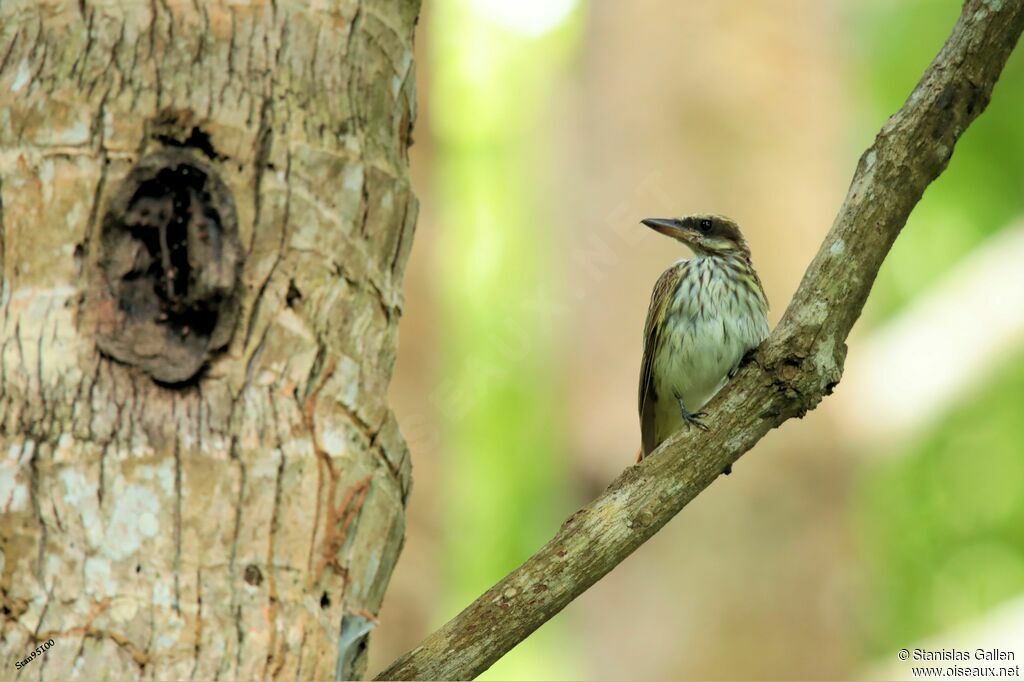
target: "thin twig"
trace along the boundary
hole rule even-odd
[[[862,156],[840,212],[781,321],[768,340],[707,409],[709,431],[682,430],[641,463],[628,469],[596,499],[569,518],[549,543],[436,632],[381,673],[377,679],[471,679],[483,671],[617,565],[658,530],[771,429],[814,408],[840,379],[849,331],[860,314],[881,263],[927,186],[945,169],[957,139],[986,106],[993,88],[1024,27],[1024,0],[967,0],[951,35],[902,108],[884,124],[872,146]]]

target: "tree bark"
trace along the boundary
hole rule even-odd
[[[630,467],[595,500],[572,515],[544,547],[420,644],[378,675],[377,679],[473,679],[617,565],[657,531],[770,430],[814,408],[839,383],[846,352],[845,340],[860,314],[883,259],[928,185],[946,168],[958,138],[987,105],[993,88],[1024,27],[1024,1],[967,0],[951,35],[902,108],[882,128],[872,146],[862,155],[847,195],[835,221],[776,330],[706,409],[708,430],[682,429],[637,466]]]
[[[3,678],[77,679],[354,678],[365,669],[365,644],[403,540],[405,502],[410,486],[408,453],[385,399],[395,355],[401,281],[418,209],[409,187],[407,150],[415,106],[412,38],[419,0],[339,0],[331,3],[50,0],[8,0],[0,6],[0,662]],[[38,643],[55,641],[40,658],[21,664]],[[174,216],[157,229],[154,215]]]

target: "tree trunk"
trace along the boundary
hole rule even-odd
[[[385,395],[395,356],[401,280],[417,214],[407,175],[407,149],[415,105],[411,45],[418,0],[313,3],[261,2],[6,0],[0,7],[0,604],[0,677],[55,679],[350,678],[363,674],[365,642],[403,540],[410,463]],[[26,663],[33,649],[52,638],[53,646]]]

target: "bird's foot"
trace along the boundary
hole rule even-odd
[[[702,430],[707,431],[709,427],[701,421],[701,418],[706,417],[707,413],[702,411],[694,413],[690,413],[684,410],[682,412],[683,420],[690,426],[694,426]]]
[[[706,412],[700,411],[693,413],[689,412],[685,406],[681,397],[677,393],[675,396],[680,413],[683,420],[688,426],[694,426],[706,431],[709,429],[700,419],[707,416]]]

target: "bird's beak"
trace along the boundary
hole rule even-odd
[[[662,234],[678,239],[683,239],[687,237],[690,231],[680,219],[670,219],[650,218],[641,220],[642,224]]]

